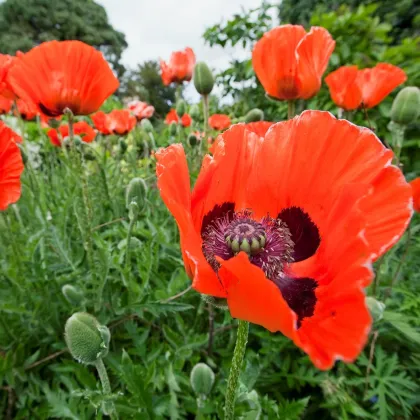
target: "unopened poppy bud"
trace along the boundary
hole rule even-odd
[[[100,324],[95,317],[87,313],[79,312],[72,315],[67,321],[65,327],[65,341],[72,356],[81,363],[86,364],[94,364],[97,360],[106,356],[108,352],[110,337],[110,333],[108,328]]]
[[[200,116],[200,110],[198,105],[196,104],[194,104],[190,109],[190,115],[193,120],[198,120]]]
[[[418,87],[410,86],[404,88],[398,93],[393,102],[391,110],[391,120],[402,125],[407,125],[412,122],[416,121],[420,114],[420,90]]]
[[[198,145],[197,144],[197,138],[194,134],[190,134],[188,137],[189,144],[192,146]]]
[[[84,295],[82,291],[80,289],[68,284],[67,284],[62,287],[62,292],[65,298],[71,305],[76,306],[80,306],[82,303],[84,299]]]
[[[48,124],[51,128],[58,129],[61,123],[60,121],[52,118],[48,120]]]
[[[369,310],[374,322],[376,322],[382,319],[384,311],[386,307],[384,303],[379,301],[372,297],[366,297],[366,304]]]
[[[264,119],[264,112],[261,110],[257,108],[251,110],[245,115],[244,119],[245,123],[247,123],[261,121]]]
[[[201,296],[204,301],[210,305],[216,308],[224,310],[228,309],[227,300],[223,298],[218,298],[208,295],[203,295],[205,294],[201,295]]]
[[[177,101],[176,108],[176,112],[180,119],[186,112],[186,110],[187,106],[185,101],[181,99]]]
[[[132,201],[129,206],[128,208],[129,210],[129,219],[132,220],[136,220],[139,214],[139,208],[138,204],[134,201]]]
[[[126,191],[126,207],[129,209],[132,202],[135,202],[140,210],[144,207],[145,203],[145,198],[148,192],[148,188],[146,182],[141,178],[136,177],[131,180],[128,185]]]
[[[128,146],[126,142],[122,139],[120,139],[119,142],[120,153],[123,154],[126,152]]]
[[[74,135],[73,140],[75,146],[80,146],[82,144],[82,140],[80,136],[76,135]]]
[[[207,364],[201,363],[197,363],[193,368],[191,372],[190,378],[190,382],[193,389],[196,394],[200,396],[208,396],[210,393],[214,383],[215,379],[215,375],[211,368]]]
[[[152,124],[151,123],[149,119],[143,119],[140,124],[141,124],[141,126],[144,130],[145,132],[149,133],[153,133],[154,129]]]
[[[214,87],[214,78],[210,69],[205,62],[198,62],[194,69],[194,84],[197,91],[199,93],[202,95],[209,95]]]
[[[172,121],[169,127],[170,135],[175,136],[177,133],[177,126],[176,122]]]
[[[92,161],[93,161],[97,158],[96,157],[91,151],[85,151],[83,154],[85,160]]]

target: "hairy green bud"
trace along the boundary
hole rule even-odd
[[[195,146],[196,146],[198,141],[196,135],[192,134],[191,133],[188,137],[189,144],[194,147]]]
[[[393,102],[391,110],[391,120],[402,125],[407,125],[412,122],[416,121],[420,114],[420,89],[414,86],[410,86],[404,88],[398,93]]]
[[[190,382],[193,389],[196,394],[200,396],[208,396],[210,393],[214,383],[215,379],[215,375],[211,368],[207,364],[201,363],[197,363],[193,368],[191,372],[190,378]]]
[[[68,319],[65,326],[65,341],[72,356],[81,363],[86,364],[94,364],[97,360],[106,356],[108,352],[110,339],[110,332],[108,328],[100,324],[95,317],[87,313],[81,312],[77,312]]]
[[[200,115],[200,109],[198,105],[196,104],[194,104],[190,109],[190,115],[192,119],[197,121],[199,119]]]
[[[148,190],[147,184],[142,178],[136,177],[131,180],[128,185],[126,191],[126,207],[129,209],[132,202],[134,202],[137,204],[139,211],[142,210],[145,204],[145,200]]]
[[[180,118],[185,114],[187,109],[187,105],[185,101],[186,100],[181,99],[177,101],[176,108],[176,112]]]
[[[202,95],[209,95],[214,87],[214,78],[212,73],[210,69],[205,62],[198,62],[194,69],[194,75],[193,77],[194,81],[194,85],[198,93]]]
[[[176,122],[172,121],[169,127],[169,129],[170,135],[175,136],[177,133],[177,126]]]
[[[376,322],[382,319],[384,311],[386,307],[384,303],[379,301],[372,297],[366,297],[365,300],[367,306],[372,317],[374,322]]]
[[[82,291],[78,288],[68,284],[65,284],[62,288],[62,292],[65,298],[71,305],[76,306],[80,306],[82,303],[84,299],[84,295]]]
[[[145,132],[149,133],[153,133],[154,129],[152,124],[149,119],[143,119],[140,124],[141,124],[141,126],[144,130]]]
[[[257,108],[251,110],[245,115],[244,120],[245,123],[255,122],[264,120],[264,112],[261,110]]]

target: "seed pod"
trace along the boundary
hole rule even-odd
[[[126,206],[129,210],[131,202],[135,202],[137,205],[140,212],[145,204],[145,199],[147,195],[148,189],[146,182],[141,178],[136,177],[131,180],[128,185],[126,191]]]
[[[198,62],[194,69],[194,85],[198,93],[202,95],[209,95],[214,87],[214,78],[211,71],[205,62]]]
[[[82,291],[80,289],[68,284],[67,284],[62,287],[62,292],[65,298],[71,305],[76,306],[80,306],[82,303],[84,299],[84,295]]]
[[[374,322],[376,322],[382,319],[384,311],[386,307],[384,303],[379,301],[372,297],[366,297],[365,301],[367,305],[372,317]]]
[[[264,115],[263,111],[257,108],[251,110],[245,115],[244,120],[244,122],[247,123],[261,121],[264,119]]]
[[[214,383],[215,379],[215,375],[211,368],[207,365],[203,363],[197,363],[193,368],[191,372],[190,378],[190,382],[193,389],[196,394],[200,396],[208,396],[210,393]]]
[[[72,315],[67,321],[65,327],[65,341],[72,356],[81,363],[86,364],[94,364],[98,359],[106,356],[108,352],[110,339],[110,334],[109,330],[106,326],[100,325],[96,318],[88,313],[79,312]]]
[[[177,124],[175,122],[171,122],[169,129],[170,133],[170,135],[175,136],[177,133]]]
[[[152,124],[151,123],[149,119],[143,119],[140,124],[141,124],[141,126],[144,130],[145,132],[149,133],[153,133],[154,129]]]
[[[186,102],[182,99],[181,99],[177,101],[176,108],[176,112],[180,119],[186,112],[187,106]]]
[[[407,125],[412,122],[413,122],[419,117],[420,113],[420,90],[418,87],[410,86],[404,88],[398,93],[393,102],[391,110],[391,120],[402,125]]]
[[[190,115],[193,120],[197,121],[199,119],[200,115],[200,110],[198,105],[196,104],[194,104],[190,109]]]

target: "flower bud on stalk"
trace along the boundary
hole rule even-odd
[[[65,298],[71,305],[75,306],[79,306],[83,303],[84,299],[84,295],[82,291],[80,289],[68,284],[65,284],[62,288],[62,292]]]
[[[207,364],[203,363],[197,363],[193,368],[191,372],[190,378],[190,382],[193,389],[195,393],[199,396],[205,397],[209,395],[213,386],[215,379],[215,375],[211,368]]]
[[[379,301],[372,297],[366,297],[365,301],[374,322],[376,322],[382,319],[383,318],[383,314],[386,307],[384,303]]]
[[[176,108],[176,112],[179,117],[179,118],[183,118],[182,117],[186,112],[187,107],[186,102],[182,99],[181,99],[177,101]]]
[[[145,204],[145,198],[148,192],[148,188],[146,182],[141,178],[136,177],[131,180],[128,185],[126,191],[126,207],[130,210],[131,202],[135,202],[138,207],[138,211],[142,210]]]
[[[194,134],[190,134],[188,137],[189,144],[193,147],[196,146],[198,141],[196,136]]]
[[[210,94],[214,86],[214,78],[211,71],[205,62],[198,62],[194,69],[194,85],[198,93],[204,96],[206,96]]]
[[[245,123],[249,123],[254,122],[261,121],[264,119],[264,115],[263,111],[257,108],[251,110],[245,115],[244,120]]]
[[[393,122],[403,125],[407,125],[415,121],[419,117],[420,113],[420,90],[418,87],[410,86],[404,88],[398,93],[393,102],[391,110],[391,118]]]
[[[190,115],[192,119],[196,121],[198,120],[200,116],[200,112],[199,107],[197,104],[194,104],[190,109]]]
[[[145,132],[149,133],[153,133],[154,131],[153,125],[151,123],[149,119],[143,119],[140,124],[141,124],[141,126],[144,130]]]
[[[175,122],[171,122],[170,127],[169,125],[169,129],[170,135],[175,136],[177,133],[177,124]]]

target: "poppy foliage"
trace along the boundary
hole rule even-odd
[[[177,51],[172,53],[169,62],[165,62],[164,60],[160,60],[161,75],[164,85],[168,85],[174,82],[176,83],[180,83],[191,80],[196,60],[195,54],[191,48],[187,47],[182,51]]]
[[[315,95],[321,87],[321,78],[327,67],[331,55],[335,47],[335,42],[327,30],[321,27],[312,27],[308,34],[301,25],[283,25],[266,32],[260,40],[255,44],[252,56],[253,67],[258,78],[268,95],[279,100],[308,99]]]
[[[102,104],[119,86],[119,82],[101,53],[91,46],[79,41],[50,41],[42,43],[26,53],[16,57],[7,75],[7,81],[15,94],[26,102],[34,104],[40,112],[49,117],[56,117],[62,115],[67,107],[76,115],[88,115],[98,110]]]
[[[367,68],[360,70],[355,66],[343,66],[328,75],[325,79],[326,84],[328,85],[331,97],[336,105],[346,110],[354,110],[361,107],[370,108],[375,107],[387,97],[394,89],[407,80],[407,77],[404,71],[398,67],[387,63],[380,63],[372,68]]]
[[[21,138],[1,121],[0,122],[0,210],[6,210],[9,205],[17,202],[21,194],[21,186],[20,177],[24,167],[20,150],[16,143],[21,143]]]
[[[194,289],[204,294],[226,299],[232,317],[259,324],[273,332],[280,331],[306,352],[317,367],[323,369],[331,368],[335,360],[354,361],[366,342],[371,323],[363,290],[373,279],[372,262],[390,248],[400,238],[408,224],[412,213],[412,191],[399,168],[391,165],[393,153],[384,147],[372,131],[335,118],[330,113],[319,111],[306,111],[294,119],[272,125],[263,137],[239,123],[220,135],[213,156],[206,156],[192,193],[185,154],[182,145],[172,145],[156,152],[158,185],[163,200],[175,218],[179,227],[183,260]]]

